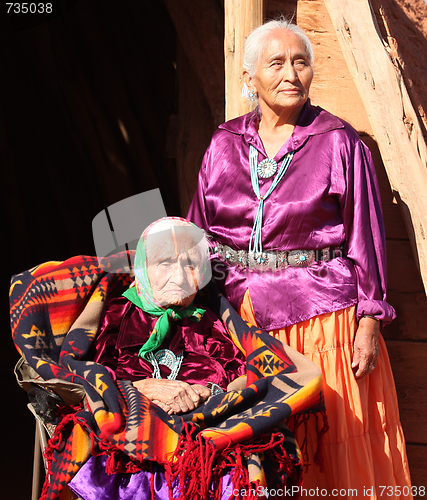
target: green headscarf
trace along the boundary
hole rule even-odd
[[[159,317],[149,338],[141,348],[139,352],[140,357],[147,359],[147,354],[159,348],[162,344],[170,329],[170,320],[180,320],[187,318],[197,322],[201,320],[205,310],[194,306],[191,304],[184,308],[177,306],[163,307],[155,300],[147,272],[147,237],[155,225],[162,223],[162,226],[169,225],[169,231],[165,231],[165,237],[175,237],[172,232],[175,227],[185,228],[185,225],[174,225],[173,221],[179,220],[184,222],[191,227],[197,227],[188,220],[176,217],[166,217],[155,222],[148,227],[142,235],[138,243],[134,261],[135,281],[123,294],[129,300],[138,307],[148,314]],[[205,274],[208,263],[208,254],[203,263],[202,276]],[[202,234],[204,238],[204,232],[200,230]]]

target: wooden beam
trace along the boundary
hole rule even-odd
[[[365,106],[383,161],[392,188],[395,192],[402,211],[416,261],[426,290],[427,286],[427,149],[416,114],[407,92],[398,64],[393,58],[387,44],[382,38],[373,13],[369,0],[324,0],[335,29],[348,66]]]
[[[407,454],[410,468],[411,478],[412,485],[417,485],[416,491],[414,488],[414,498],[420,499],[425,496],[425,490],[419,488],[426,484],[427,456],[426,446],[422,444],[416,444],[407,442],[406,445]],[[420,491],[422,494],[418,494]]]
[[[407,342],[399,340],[386,340],[386,344],[396,384],[396,388],[399,406],[400,417],[406,441],[413,443],[427,444],[427,427],[425,423],[425,415],[427,411],[427,389],[423,375],[427,360],[427,351],[425,342]],[[424,451],[424,459],[427,459],[427,449],[425,446]]]
[[[251,103],[241,97],[243,62],[243,48],[245,39],[252,30],[263,22],[263,0],[225,0],[224,4],[225,16],[225,37],[224,41],[225,59],[225,113],[226,121],[251,111]]]

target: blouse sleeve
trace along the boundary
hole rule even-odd
[[[383,326],[395,319],[395,310],[386,301],[387,275],[387,259],[385,245],[385,234],[378,183],[370,151],[359,139],[345,161],[347,167],[346,192],[343,209],[343,217],[346,236],[346,246],[345,250],[347,257],[353,261],[357,277],[358,296],[357,315],[357,321],[365,314],[372,315],[381,320]]]

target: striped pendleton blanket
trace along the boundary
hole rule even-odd
[[[130,254],[122,253],[105,259],[100,263],[96,257],[80,256],[61,262],[48,262],[13,277],[10,292],[11,324],[13,341],[34,375],[34,383],[48,391],[64,395],[63,386],[79,387],[85,396],[81,402],[70,404],[56,396],[53,412],[57,426],[46,451],[49,470],[42,494],[43,499],[57,499],[64,487],[91,455],[107,454],[108,471],[139,471],[153,460],[164,465],[170,480],[178,477],[181,485],[181,499],[216,498],[209,485],[219,479],[222,469],[232,470],[233,485],[238,489],[259,485],[273,487],[300,484],[301,456],[298,446],[284,423],[290,416],[322,411],[321,377],[319,370],[302,355],[286,347],[263,331],[244,322],[213,285],[209,291],[209,305],[222,319],[227,326],[234,341],[247,357],[247,383],[245,388],[213,396],[204,405],[185,415],[168,415],[142,395],[127,381],[113,381],[106,368],[89,360],[87,356],[97,331],[98,323],[106,298],[120,294],[128,287],[133,278],[128,265]]]

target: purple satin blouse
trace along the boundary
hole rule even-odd
[[[284,177],[264,204],[262,235],[263,250],[320,249],[344,244],[345,257],[339,257],[327,262],[317,262],[306,268],[290,268],[280,271],[259,272],[228,265],[223,285],[225,295],[235,308],[239,307],[246,290],[249,290],[258,324],[265,330],[280,328],[300,322],[320,314],[335,311],[357,304],[357,318],[364,314],[375,315],[385,325],[395,317],[394,309],[386,302],[386,266],[385,235],[378,184],[370,152],[351,126],[337,117],[307,101],[292,135],[274,158],[279,164],[288,152],[295,151],[292,161]],[[249,145],[253,145],[259,152],[258,162],[267,157],[258,133],[259,109],[250,113],[220,125],[207,149],[199,175],[198,188],[190,208],[187,218],[208,232],[214,240],[238,250],[248,250],[250,237],[258,204],[251,182],[249,162]],[[273,178],[259,180],[261,195],[267,191]]]
[[[207,309],[200,322],[194,322],[187,318],[180,321],[171,321],[171,330],[161,347],[166,348],[177,354],[183,350],[184,356],[177,378],[190,384],[205,384],[209,382],[217,383],[224,390],[233,379],[245,374],[244,356],[232,341],[227,330],[221,321],[211,310]],[[98,334],[94,342],[94,361],[107,367],[115,379],[135,381],[153,377],[153,365],[138,356],[139,349],[146,342],[158,318],[153,318],[136,306],[125,297],[111,298],[105,304]],[[167,378],[171,371],[167,366],[159,365],[162,378]]]

